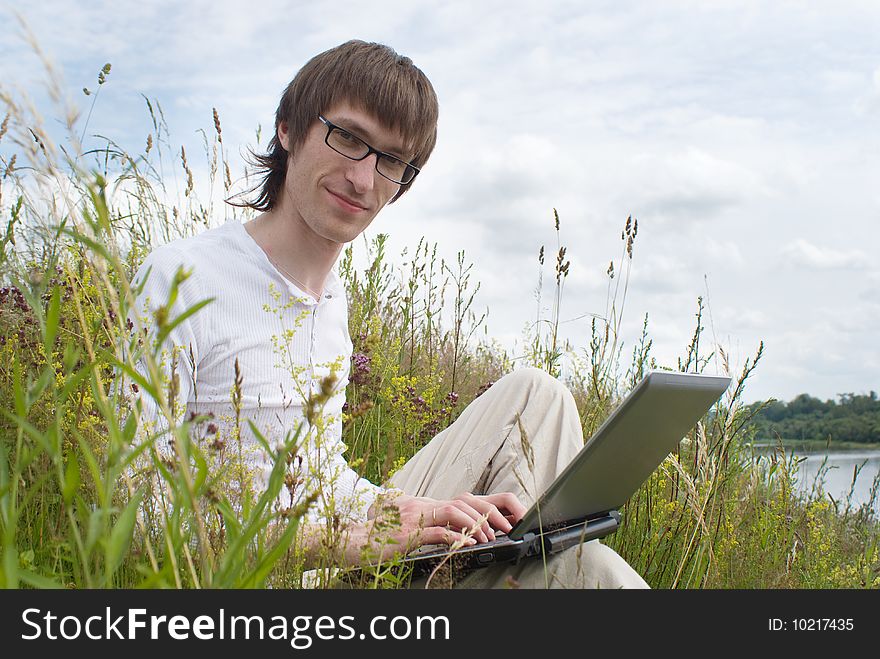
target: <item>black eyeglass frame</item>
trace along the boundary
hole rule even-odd
[[[364,140],[350,131],[331,122],[319,114],[318,118],[328,129],[325,139],[325,144],[335,152],[351,160],[360,161],[365,159],[374,153],[377,155],[375,169],[380,175],[398,185],[410,185],[420,172],[420,169],[411,163],[403,160],[393,155],[374,148]],[[360,142],[367,147],[367,151],[363,156],[356,158],[340,151],[329,143],[329,138],[334,130],[344,132]],[[379,170],[379,162],[382,157],[403,163],[407,168],[404,173],[411,170],[414,174],[407,180],[400,180],[392,178]]]

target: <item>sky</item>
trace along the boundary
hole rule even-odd
[[[647,314],[653,355],[661,365],[674,366],[692,340],[698,296],[705,300],[703,343],[720,346],[737,372],[764,342],[764,353],[743,394],[746,402],[808,393],[824,400],[848,392],[880,391],[880,263],[880,2],[570,2],[558,1],[334,2],[263,1],[159,2],[45,0],[28,6],[0,5],[0,86],[32,97],[48,125],[60,125],[45,91],[46,68],[24,37],[15,13],[22,15],[40,48],[62,77],[65,96],[87,114],[98,71],[107,61],[113,65],[86,125],[84,148],[101,146],[98,133],[138,153],[152,129],[144,97],[163,107],[173,149],[199,154],[202,131],[213,129],[212,108],[218,110],[233,171],[242,172],[246,150],[271,133],[275,108],[283,87],[312,55],[352,38],[386,43],[413,60],[430,78],[441,102],[438,146],[410,193],[382,212],[366,234],[388,233],[391,256],[425,238],[450,263],[462,249],[481,287],[473,307],[488,310],[487,333],[514,354],[521,354],[524,328],[537,318],[538,250],[547,251],[540,315],[549,317],[556,243],[554,209],[559,213],[561,242],[571,263],[560,306],[560,333],[581,353],[587,344],[591,318],[607,314],[609,261],[621,266],[621,231],[628,216],[639,219],[620,332],[625,354],[631,353]],[[722,369],[714,359],[706,372]]]

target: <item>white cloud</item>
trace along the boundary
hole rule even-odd
[[[629,162],[628,175],[641,183],[634,195],[634,203],[643,210],[642,215],[651,213],[660,218],[689,222],[709,222],[721,212],[764,193],[764,187],[758,175],[747,167],[696,147],[691,147],[681,151],[648,152],[635,155]]]
[[[863,115],[872,115],[875,117],[880,117],[880,65],[873,71],[868,88],[865,92],[856,99],[854,107],[857,113]]]
[[[846,250],[840,250],[829,247],[821,247],[813,244],[803,239],[798,239],[787,244],[782,248],[781,253],[789,263],[810,268],[825,270],[832,269],[842,269],[857,270],[862,269],[870,264],[870,260],[864,252],[858,249]]]
[[[711,322],[715,323],[727,333],[739,334],[745,332],[764,332],[768,329],[770,322],[770,318],[767,312],[763,310],[747,307],[743,308],[737,307],[727,307]]]
[[[880,272],[871,272],[865,279],[866,286],[859,295],[860,300],[866,301],[875,305],[880,306]],[[877,327],[880,327],[880,317],[876,319],[877,323]]]
[[[705,254],[711,261],[722,264],[733,269],[737,269],[746,264],[746,259],[743,255],[741,247],[735,241],[731,240],[720,239],[713,235],[708,235],[705,239],[703,250]]]

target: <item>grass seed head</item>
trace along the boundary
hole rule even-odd
[[[212,108],[213,112],[214,127],[218,137],[218,141],[222,143],[222,134],[220,120],[218,112],[216,108]]]

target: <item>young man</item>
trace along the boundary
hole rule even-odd
[[[300,432],[289,478],[292,505],[315,495],[303,536],[307,555],[313,559],[330,544],[340,553],[333,559],[348,565],[413,549],[423,544],[484,542],[510,529],[534,499],[566,465],[584,442],[572,395],[554,379],[534,369],[518,370],[497,382],[381,488],[359,477],[342,458],[341,419],[352,347],[349,339],[345,293],[333,267],[345,245],[363,233],[383,207],[408,191],[435,145],[438,105],[431,83],[411,61],[383,45],[352,41],[315,56],[300,71],[284,92],[276,114],[276,132],[267,154],[258,158],[265,171],[258,197],[250,206],[262,213],[246,224],[235,222],[156,249],[144,263],[135,281],[147,280],[140,301],[145,312],[164,302],[178,266],[193,272],[180,286],[175,308],[178,313],[207,298],[214,301],[175,327],[167,340],[187,357],[178,361],[177,400],[187,414],[212,414],[221,430],[236,420],[260,487],[272,467],[242,419],[250,419],[271,442],[279,441],[296,428]],[[616,553],[594,541],[548,560],[476,570],[458,585],[503,587],[511,576],[522,586],[646,587],[645,583]],[[389,507],[396,513],[394,527],[379,534],[375,515]],[[240,382],[238,410],[229,399],[236,379]],[[316,400],[323,401],[317,419],[312,408]],[[327,528],[336,534],[326,543]]]

